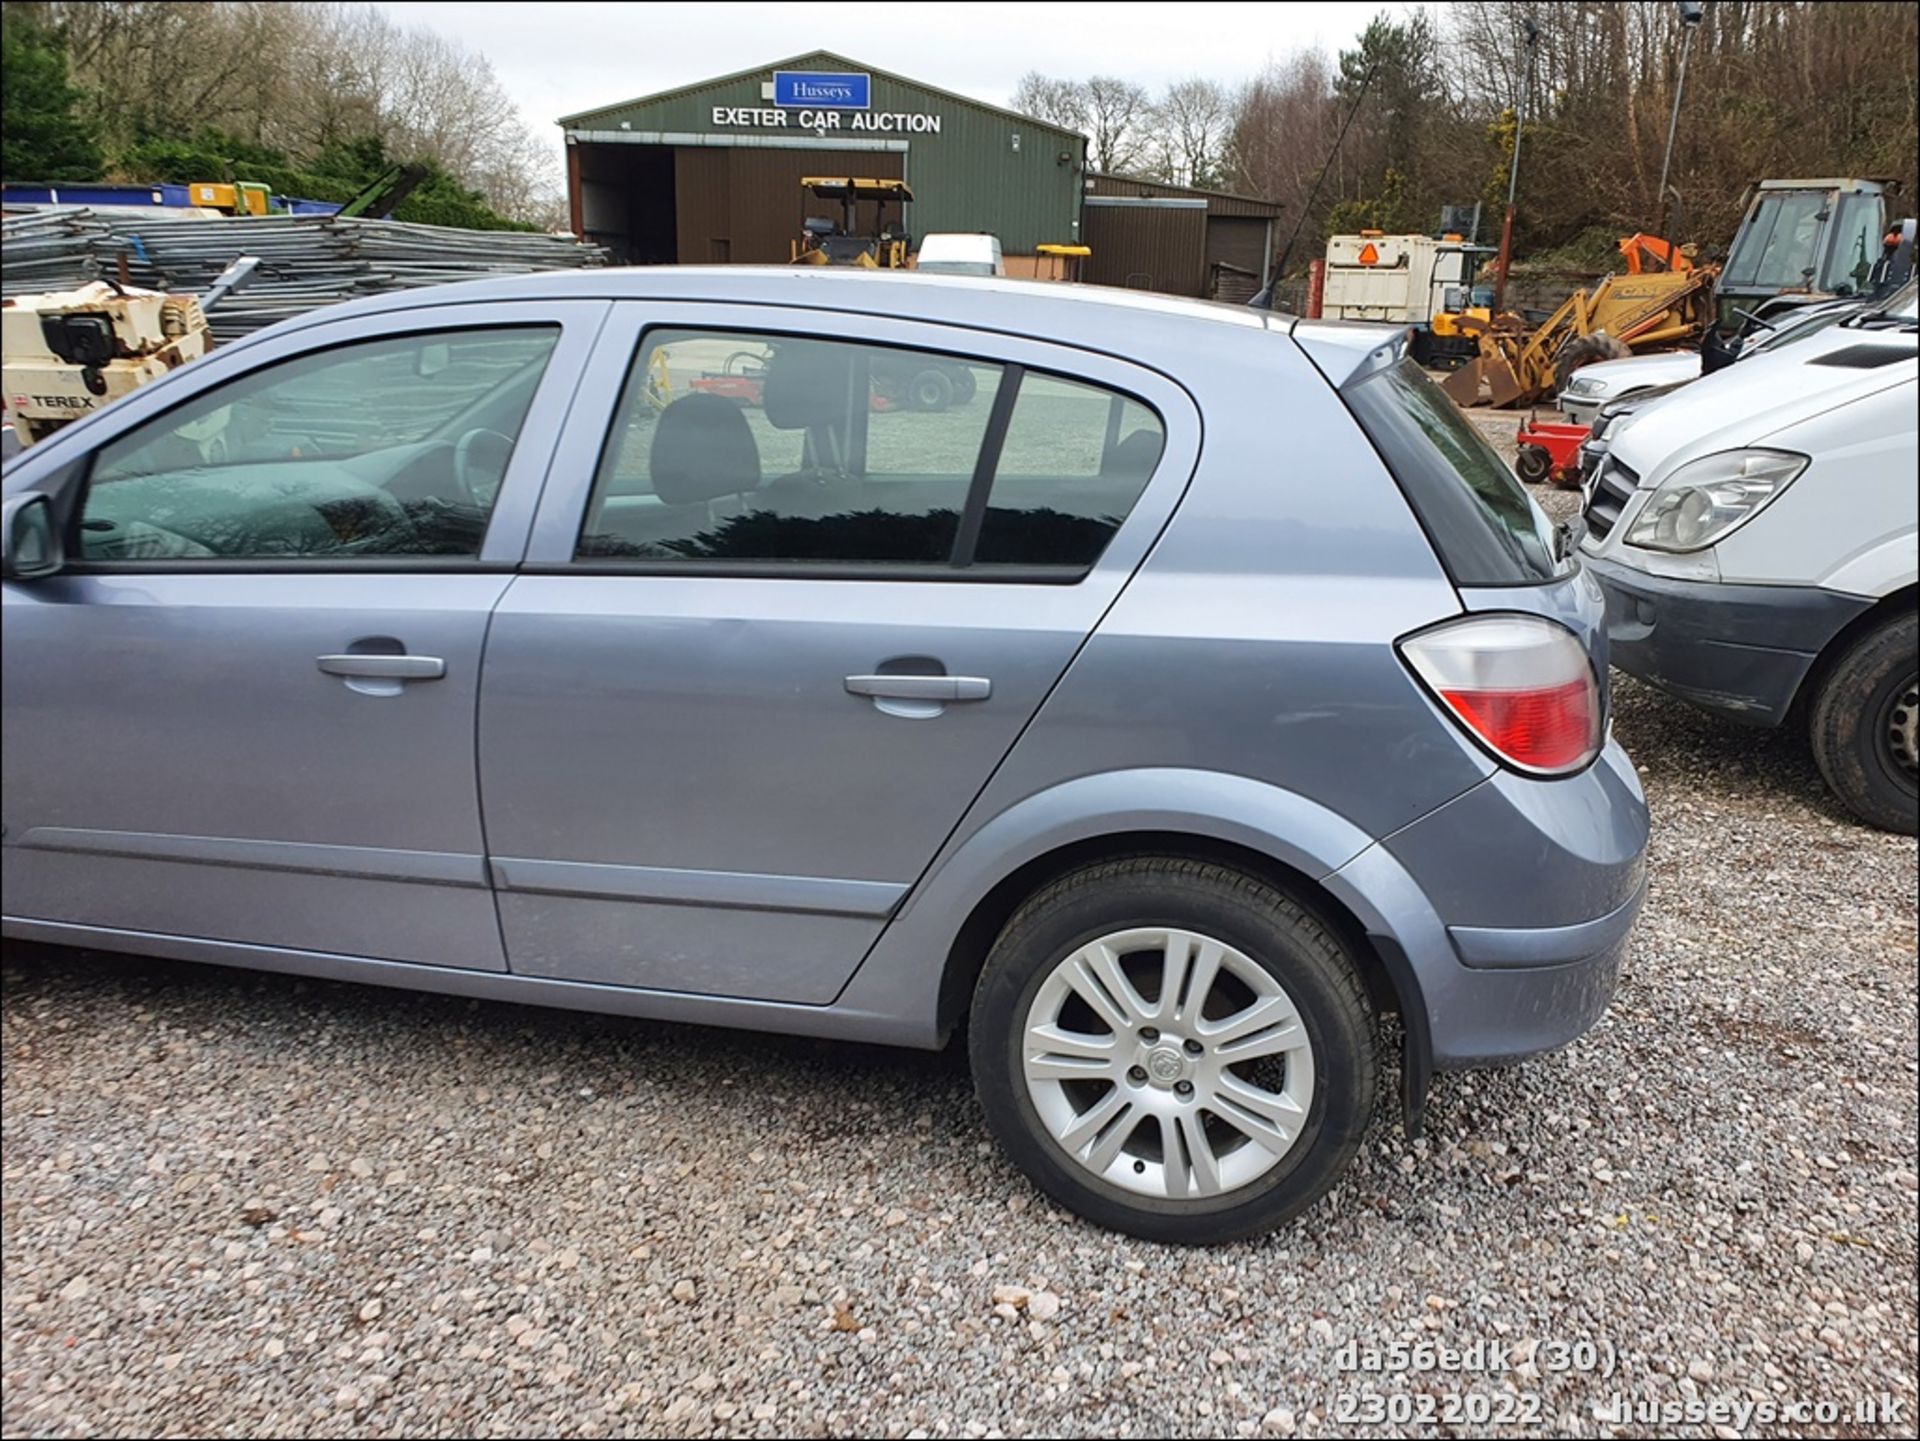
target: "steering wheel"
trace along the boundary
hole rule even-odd
[[[484,510],[490,506],[504,477],[514,444],[513,439],[497,431],[481,427],[465,431],[456,442],[453,459],[454,476],[461,495],[468,502]]]

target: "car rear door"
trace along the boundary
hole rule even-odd
[[[39,461],[75,513],[63,572],[5,590],[5,911],[33,934],[84,941],[119,931],[490,970],[506,966],[484,860],[474,760],[475,713],[487,619],[520,558],[563,416],[606,303],[438,305],[322,323],[204,359],[164,385],[125,400]]]
[[[1199,419],[1183,390],[1143,368],[1053,345],[907,322],[772,308],[635,302],[616,308],[564,434],[523,572],[495,610],[479,716],[482,797],[502,926],[515,973],[796,1003],[830,1002],[1036,710],[1164,525],[1199,454]]]

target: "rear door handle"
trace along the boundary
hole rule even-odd
[[[900,674],[851,675],[845,678],[845,688],[850,694],[881,698],[943,702],[982,701],[991,696],[991,680],[983,677]]]
[[[398,680],[431,680],[444,678],[446,669],[444,660],[437,657],[408,655],[348,653],[318,656],[317,669],[328,674],[347,677]]]

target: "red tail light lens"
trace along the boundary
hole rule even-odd
[[[1403,639],[1399,649],[1417,676],[1476,740],[1507,764],[1532,774],[1557,775],[1581,769],[1596,756],[1603,742],[1603,700],[1593,666],[1579,640],[1563,626],[1534,616],[1484,615],[1464,618]]]

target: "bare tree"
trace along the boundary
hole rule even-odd
[[[1034,71],[1024,74],[1016,87],[1011,100],[1011,108],[1020,113],[1077,131],[1084,131],[1087,124],[1087,99],[1084,85],[1080,82],[1050,77]]]
[[[538,219],[549,213],[560,188],[557,147],[541,143],[522,121],[485,57],[426,28],[403,27],[375,7],[350,4],[218,0],[214,3],[156,3],[152,0],[56,0],[31,6],[32,13],[65,31],[75,81],[89,92],[103,133],[115,150],[152,136],[185,139],[212,129],[283,152],[297,165],[342,142],[377,136],[397,159],[433,161],[504,213]]]
[[[1319,50],[1306,50],[1270,67],[1240,90],[1226,141],[1224,163],[1234,188],[1278,200],[1297,216],[1329,151],[1338,128],[1329,59]]]
[[[1066,80],[1028,71],[1017,85],[1010,104],[1014,110],[1085,134],[1089,139],[1088,166],[1097,173],[1132,169],[1147,159],[1155,116],[1149,93],[1138,84],[1112,76],[1096,76],[1084,81]]]
[[[1222,184],[1221,159],[1233,116],[1233,107],[1223,86],[1209,78],[1193,77],[1171,84],[1157,106],[1152,139],[1153,165],[1159,177],[1176,184],[1206,188]]]
[[[1117,77],[1096,75],[1084,83],[1090,168],[1098,172],[1121,173],[1133,169],[1146,155],[1154,116],[1151,98],[1143,86]]]
[[[1723,0],[1709,6],[1693,45],[1673,161],[1674,183],[1682,198],[1682,233],[1712,249],[1729,241],[1750,179],[1797,174],[1883,174],[1914,186],[1916,159],[1916,45],[1920,40],[1920,6],[1867,3],[1808,3],[1804,0]],[[1523,68],[1522,21],[1530,17],[1540,29],[1522,168],[1519,214],[1521,242],[1560,244],[1589,231],[1602,251],[1616,235],[1659,222],[1665,201],[1656,191],[1683,39],[1677,6],[1650,3],[1616,4],[1598,0],[1454,0],[1444,16],[1454,108],[1462,120],[1506,151]]]

